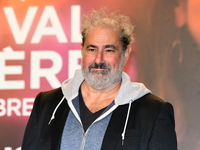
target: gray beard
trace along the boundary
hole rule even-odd
[[[82,73],[85,79],[88,83],[89,85],[98,90],[101,90],[115,86],[121,80],[122,76],[123,69],[124,63],[124,55],[122,55],[119,67],[118,69],[114,70],[109,66],[107,67],[110,67],[110,71],[108,68],[106,72],[105,70],[99,71],[90,71],[90,67],[86,68],[85,69],[82,63]]]

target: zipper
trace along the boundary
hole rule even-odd
[[[81,149],[79,150],[84,150],[85,144],[86,143],[87,131],[83,133],[82,140]]]
[[[89,126],[85,132],[83,128],[83,125],[82,125],[82,129],[83,129],[83,135],[82,135],[82,144],[81,144],[81,147],[80,150],[84,150],[85,147],[86,139],[87,139],[87,133],[88,133],[88,131],[89,131],[90,127],[97,121],[96,120]],[[82,124],[82,123],[81,123]]]
[[[93,124],[100,120],[104,118],[109,114],[111,114],[109,113],[113,111],[111,110],[113,110],[118,106],[114,105],[112,108],[111,107],[109,111],[105,111],[107,112],[105,113],[99,117],[90,125],[86,131],[84,131],[82,122],[81,121],[79,117],[80,116],[76,117],[79,121],[82,126],[83,131],[82,140],[81,146],[80,150],[84,150],[87,137],[87,135],[88,131]]]

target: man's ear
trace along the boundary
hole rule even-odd
[[[129,58],[130,55],[132,50],[131,44],[129,45],[128,45],[126,50],[125,53],[124,58],[125,56],[125,64]]]
[[[175,15],[175,19],[177,27],[182,27],[185,23],[186,25],[186,13],[183,7],[179,6],[174,9]]]

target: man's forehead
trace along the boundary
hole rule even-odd
[[[110,28],[106,27],[94,27],[90,29],[89,29],[85,36],[85,38],[83,42],[84,42],[83,45],[87,46],[85,47],[91,46],[89,47],[93,47],[97,46],[96,47],[100,46],[106,48],[116,48],[119,43],[121,43],[120,36],[120,32]]]

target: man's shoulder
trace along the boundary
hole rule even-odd
[[[134,110],[137,110],[138,112],[147,113],[150,115],[151,114],[159,113],[160,111],[160,110],[164,109],[168,110],[173,111],[173,107],[170,103],[165,101],[162,99],[158,97],[153,94],[149,93],[150,94],[147,94],[138,99],[133,102]]]
[[[40,95],[44,98],[49,97],[47,98],[57,96],[63,96],[62,92],[61,87],[54,89],[47,91],[45,91],[38,94]]]
[[[41,105],[45,105],[45,104],[50,102],[50,103],[54,102],[52,103],[57,103],[62,99],[63,95],[61,88],[60,87],[52,90],[41,92],[37,95],[35,102],[36,103],[38,103],[41,107]]]
[[[137,103],[143,105],[162,105],[166,103],[164,100],[151,93],[149,93],[145,95],[134,101]]]

